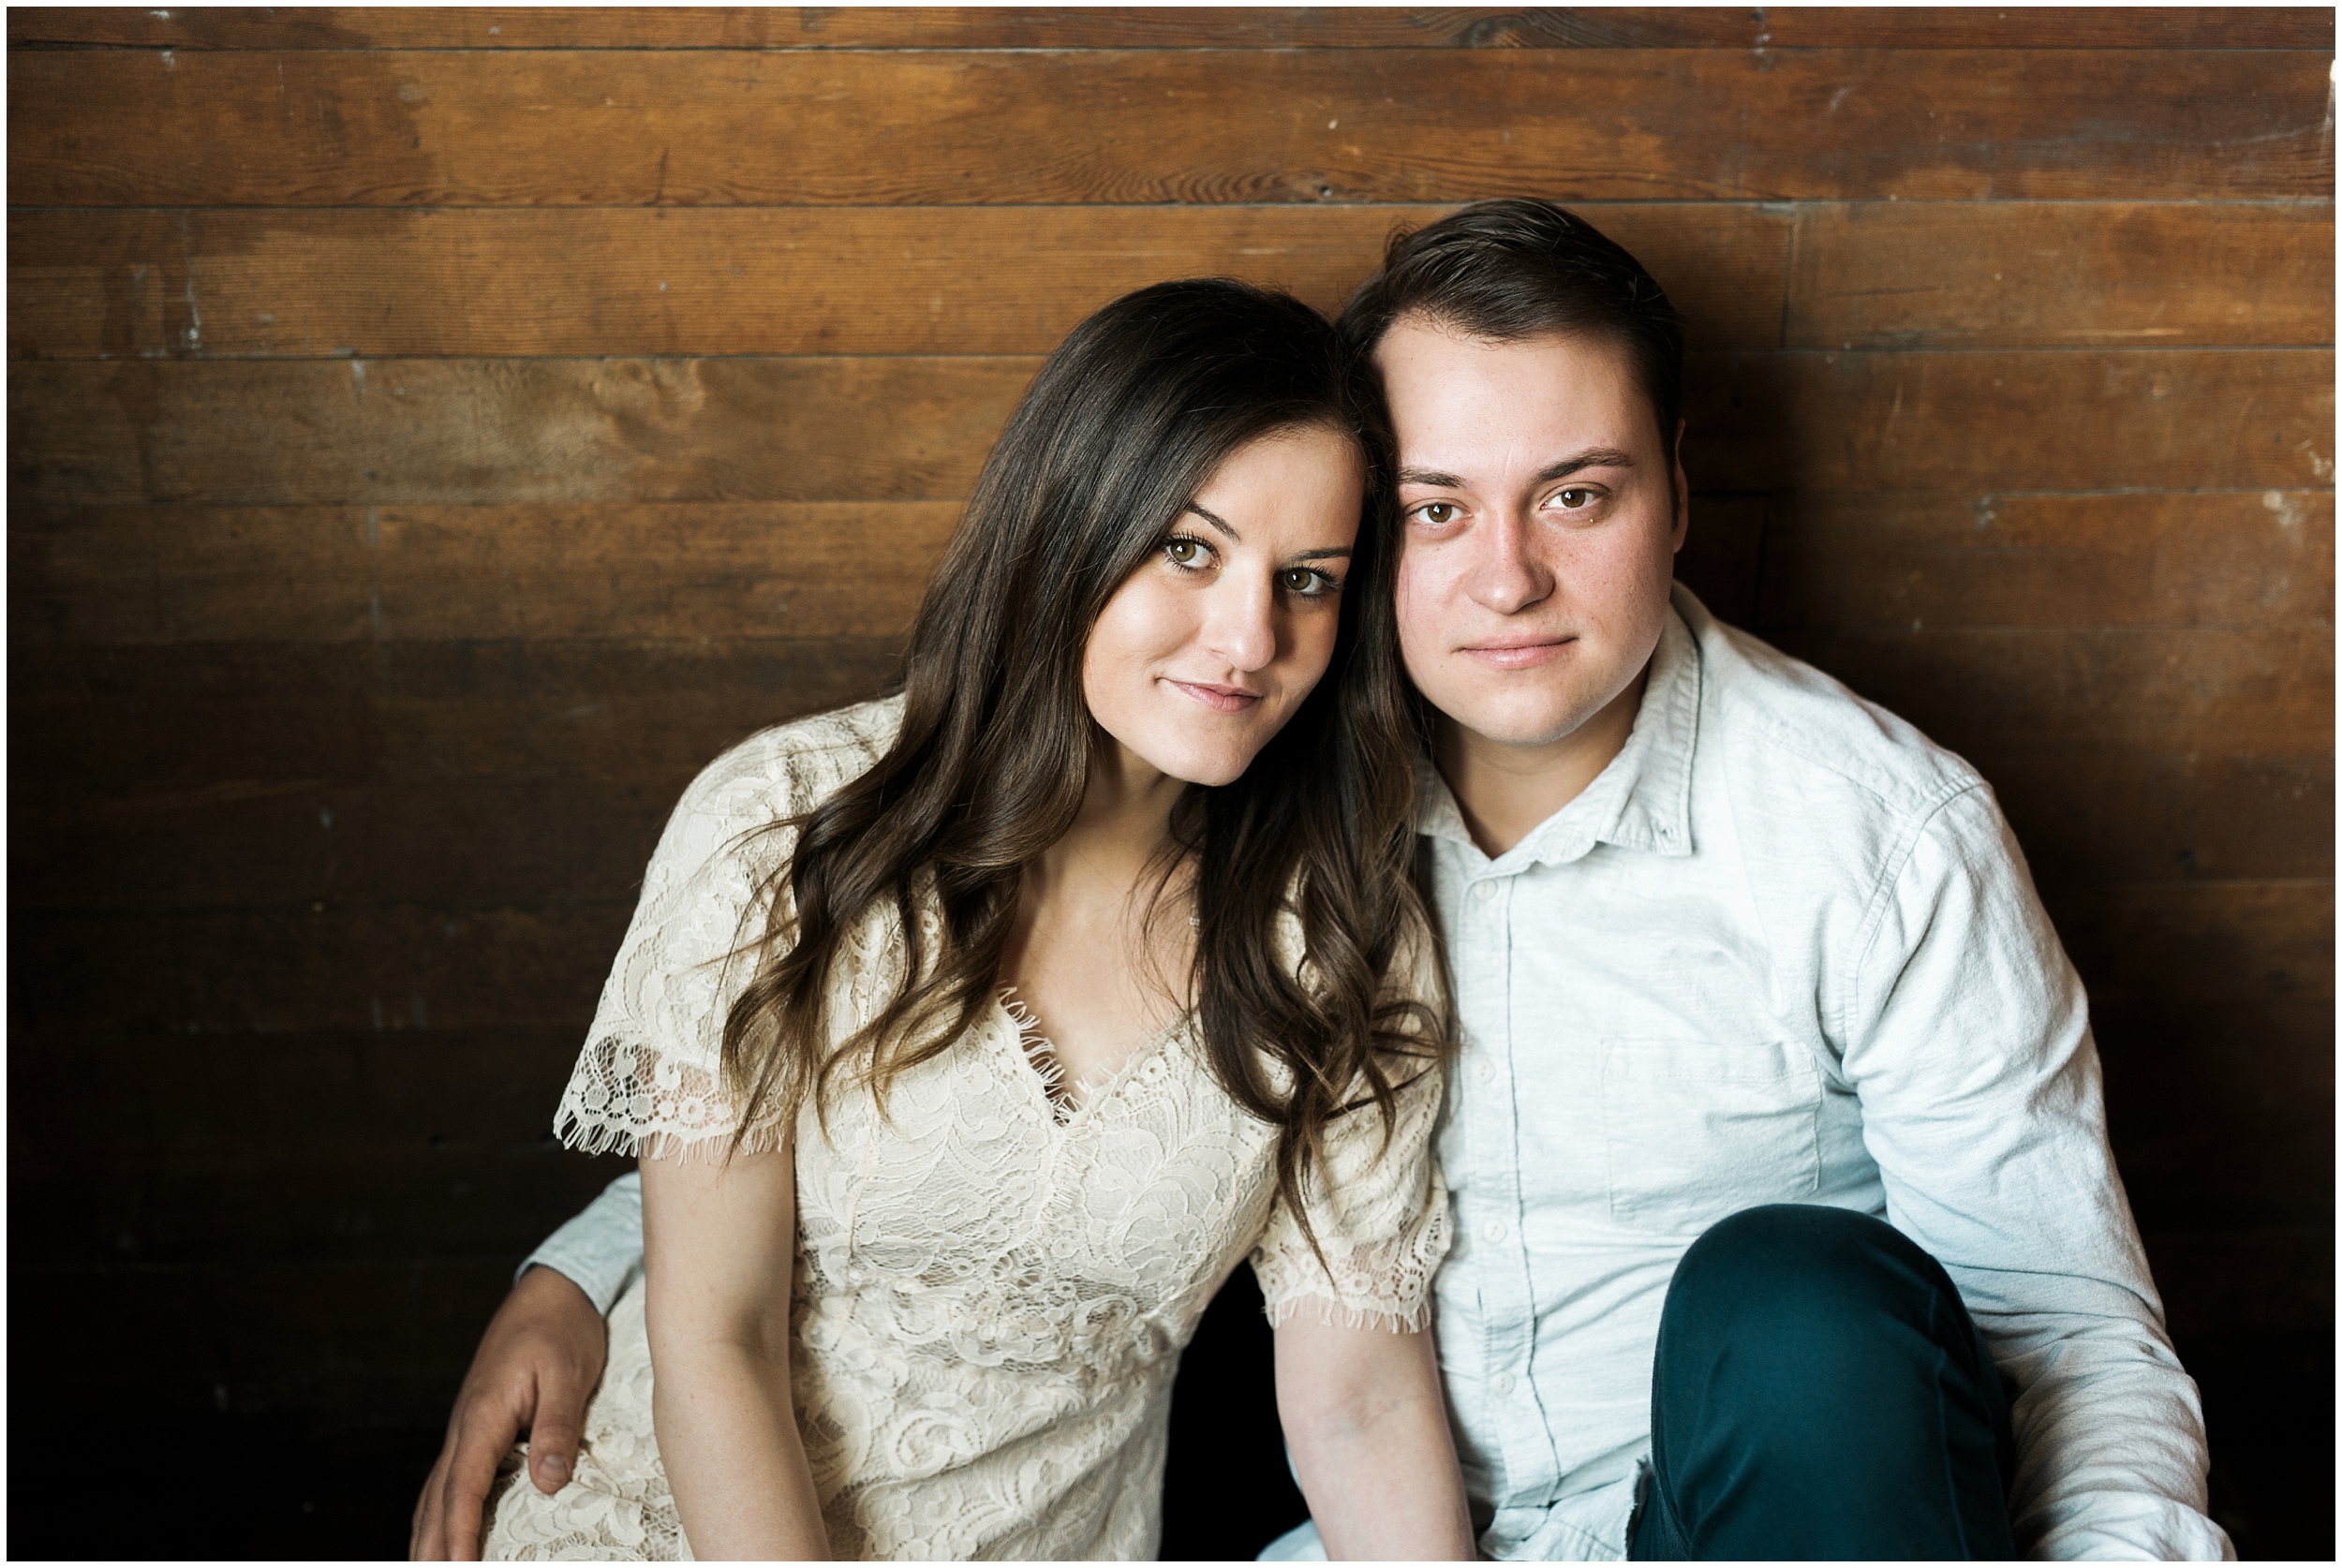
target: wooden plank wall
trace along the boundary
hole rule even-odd
[[[2333,14],[2325,9],[1029,10],[13,9],[8,15],[11,1303],[59,1326],[53,1369],[11,1357],[20,1401],[67,1378],[107,1410],[270,1412],[318,1429],[434,1427],[512,1261],[608,1171],[549,1147],[545,1125],[663,814],[691,771],[741,733],[882,682],[919,588],[995,432],[1044,352],[1097,303],[1164,276],[1233,272],[1336,308],[1392,229],[1497,193],[1564,199],[1638,252],[1692,317],[1693,580],[1721,613],[1834,673],[1972,759],[1999,790],[2096,1001],[2118,1152],[2184,1348],[2265,1383],[2254,1349],[2333,1322]]]

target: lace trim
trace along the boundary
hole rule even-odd
[[[1044,1092],[1050,1104],[1054,1120],[1060,1126],[1069,1124],[1079,1103],[1075,1094],[1082,1085],[1066,1085],[1064,1069],[1052,1042],[1047,1039],[1038,1017],[1028,1005],[1016,998],[1015,985],[1002,985],[996,992],[996,1001],[1014,1027],[1015,1043],[1032,1072],[1039,1078]]]

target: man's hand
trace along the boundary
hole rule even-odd
[[[607,1326],[589,1298],[572,1281],[551,1268],[537,1266],[523,1275],[492,1320],[457,1397],[443,1448],[422,1489],[413,1518],[409,1558],[415,1561],[472,1561],[478,1558],[484,1503],[499,1460],[525,1432],[530,1441],[529,1478],[542,1492],[554,1493],[569,1481],[586,1402],[601,1373],[607,1354]]]

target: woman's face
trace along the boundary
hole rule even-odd
[[[1121,584],[1099,616],[1085,648],[1082,681],[1090,715],[1133,762],[1183,781],[1217,786],[1235,780],[1295,712],[1327,670],[1338,635],[1340,599],[1361,512],[1364,466],[1348,438],[1323,427],[1301,427],[1257,439],[1224,459],[1170,528],[1149,559]]]

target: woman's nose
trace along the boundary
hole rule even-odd
[[[1233,669],[1249,672],[1263,668],[1274,658],[1277,643],[1273,590],[1267,584],[1251,585],[1224,581],[1214,593],[1204,630],[1206,646]]]

